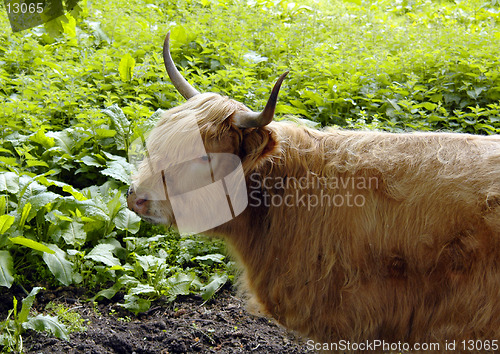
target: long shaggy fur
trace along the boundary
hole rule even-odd
[[[394,134],[368,131],[314,130],[288,122],[274,122],[265,127],[241,130],[231,124],[231,115],[237,110],[248,109],[239,103],[215,94],[202,94],[165,113],[147,142],[150,159],[160,167],[165,156],[183,147],[169,145],[174,134],[184,134],[181,140],[189,147],[191,132],[182,132],[183,121],[196,117],[207,151],[233,153],[240,156],[247,181],[249,205],[244,212],[231,221],[212,230],[208,234],[225,238],[244,269],[244,285],[262,311],[285,326],[319,342],[333,342],[343,339],[353,341],[380,339],[393,342],[431,342],[468,339],[500,339],[500,137],[444,133]],[[153,215],[163,223],[174,222],[168,201],[151,201],[141,214],[146,218]],[[150,169],[142,167],[135,183],[136,194],[159,187],[145,182],[154,180]],[[357,197],[357,205],[326,203],[349,196]],[[324,200],[322,205],[304,205],[299,199],[302,194],[311,200]],[[289,200],[288,205],[266,204],[271,199],[275,201]]]

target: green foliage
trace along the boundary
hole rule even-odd
[[[13,307],[9,312],[6,320],[0,323],[0,344],[4,346],[4,350],[11,352],[13,351],[23,353],[23,345],[22,334],[28,329],[40,331],[47,331],[59,338],[68,339],[68,332],[64,324],[58,321],[56,317],[39,314],[34,317],[30,314],[36,295],[42,288],[36,286],[22,302],[22,308],[18,314],[17,300],[14,296],[13,303]]]
[[[68,335],[75,332],[82,332],[87,330],[84,324],[85,320],[81,316],[79,312],[75,311],[68,307],[62,304],[50,302],[44,309],[53,315],[66,327]]]
[[[192,236],[182,237],[173,232],[142,223],[137,216],[126,208],[125,192],[129,184],[134,157],[126,152],[151,129],[161,112],[184,101],[165,76],[160,49],[167,30],[172,30],[172,56],[188,79],[201,91],[211,91],[230,96],[257,110],[263,107],[275,79],[286,70],[291,70],[282,90],[276,112],[306,118],[309,125],[335,125],[354,129],[407,130],[444,130],[482,134],[500,134],[499,9],[498,1],[470,1],[390,0],[317,2],[308,0],[295,3],[287,0],[169,0],[158,3],[147,0],[101,2],[81,1],[78,10],[40,27],[14,34],[4,30],[0,35],[0,286],[9,287],[15,282],[26,285],[38,280],[54,285],[78,284],[92,290],[93,300],[124,294],[122,306],[135,312],[145,311],[159,296],[173,301],[177,296],[196,293],[207,299],[234,276],[233,263],[226,259],[223,244]],[[4,29],[9,25],[3,11],[0,20]],[[5,325],[3,333],[21,333],[20,327],[13,332]],[[50,320],[33,321],[33,329]]]

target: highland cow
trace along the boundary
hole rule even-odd
[[[168,35],[164,47],[165,66],[174,85],[188,102],[165,112],[147,140],[147,157],[142,163],[128,194],[128,206],[144,219],[156,223],[177,225],[176,219],[187,215],[174,215],[171,199],[175,195],[206,186],[201,180],[218,181],[241,164],[245,205],[231,208],[231,218],[204,231],[207,235],[222,237],[243,269],[242,284],[261,312],[284,326],[318,342],[383,340],[387,342],[423,343],[470,340],[488,340],[492,343],[500,338],[500,136],[478,136],[454,133],[388,133],[371,131],[315,130],[294,122],[272,122],[278,92],[285,75],[279,79],[263,112],[255,113],[241,103],[214,93],[199,93],[178,72],[170,56]],[[225,165],[218,155],[238,157],[228,167],[220,169],[220,176],[215,176],[215,166]],[[216,217],[218,207],[211,211],[211,197],[203,197],[201,210],[208,210],[206,215]],[[206,152],[187,153],[200,140]],[[228,186],[224,184],[228,204],[233,202]],[[165,185],[170,179],[175,185],[169,189]],[[184,164],[175,160],[184,153]],[[194,220],[198,217],[194,213],[187,216]]]

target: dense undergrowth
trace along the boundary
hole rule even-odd
[[[125,294],[122,305],[136,312],[143,311],[160,295],[173,300],[178,294],[199,293],[208,298],[234,275],[233,263],[225,257],[224,244],[188,236],[181,237],[173,231],[147,225],[125,207],[125,193],[131,178],[127,153],[130,143],[153,126],[157,109],[167,109],[184,101],[165,76],[160,50],[167,31],[171,30],[173,57],[189,80],[201,91],[215,91],[232,97],[257,110],[262,108],[274,81],[284,70],[291,70],[281,92],[277,113],[298,115],[319,124],[359,129],[453,131],[480,134],[500,134],[500,10],[498,1],[465,1],[395,0],[331,2],[268,0],[166,0],[116,0],[101,2],[85,0],[65,18],[21,33],[10,32],[5,9],[1,5],[0,26],[5,29],[0,35],[0,286],[9,287],[16,284],[30,289],[35,283],[50,286],[77,284],[86,287],[95,299],[112,297],[119,291]]]

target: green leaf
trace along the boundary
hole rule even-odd
[[[73,186],[69,185],[63,187],[63,191],[70,193],[77,201],[83,201],[89,199],[86,197],[81,193],[76,190]]]
[[[117,215],[121,208],[123,208],[122,199],[122,195],[121,193],[117,191],[112,199],[107,203],[107,207],[109,212],[110,217],[113,218]]]
[[[214,263],[224,263],[222,262],[225,257],[224,255],[220,254],[207,254],[209,255],[202,256],[198,256],[193,258],[193,260],[197,260],[207,264],[207,265],[211,265]]]
[[[133,75],[133,71],[135,66],[135,59],[133,59],[131,55],[127,53],[127,54],[123,56],[120,62],[119,67],[119,73],[122,81],[127,82],[128,82],[132,79]]]
[[[129,163],[123,158],[122,159],[106,162],[108,167],[100,172],[104,175],[109,176],[124,183],[128,185],[131,183],[131,167]]]
[[[417,105],[414,107],[419,107],[421,106],[430,111],[433,111],[436,107],[437,109],[437,104],[436,104],[429,102],[424,102],[424,103]]]
[[[27,297],[22,300],[22,307],[18,317],[18,322],[22,323],[26,322],[28,319],[29,313],[35,300],[35,298],[39,291],[43,289],[42,287],[34,287],[28,295]]]
[[[49,137],[45,135],[45,131],[43,129],[39,130],[35,133],[31,135],[29,139],[34,142],[39,144],[48,149],[49,148],[53,147],[55,144],[55,142],[53,137]]]
[[[118,105],[115,104],[101,111],[110,117],[112,122],[112,126],[116,131],[115,141],[119,149],[126,150],[127,146],[128,133],[130,128],[130,123],[121,109]]]
[[[109,300],[110,299],[114,296],[115,296],[117,292],[121,289],[122,285],[120,283],[115,283],[112,287],[99,291],[94,297],[89,300],[93,302],[97,300],[101,297],[103,297]]]
[[[189,274],[183,273],[178,273],[171,277],[166,280],[166,284],[168,287],[168,293],[171,300],[175,299],[177,295],[188,295],[190,292],[191,285],[196,278],[195,274],[187,273]]]
[[[117,228],[121,230],[128,231],[133,234],[136,234],[140,228],[141,218],[136,214],[132,211],[127,208],[122,208],[115,217],[114,221]]]
[[[14,194],[18,192],[19,190],[19,177],[16,173],[12,172],[1,172],[0,175],[0,191],[7,191]]]
[[[97,219],[103,221],[109,221],[109,217],[107,213],[107,207],[105,206],[98,205],[99,201],[92,199],[80,200],[76,200],[72,197],[66,197],[62,198],[63,199],[65,208],[72,208],[77,207],[85,216]]]
[[[141,295],[139,294],[148,295],[152,295],[157,293],[157,292],[154,287],[151,286],[146,284],[138,284],[138,285],[130,289],[128,293],[130,295]]]
[[[84,245],[87,235],[84,229],[84,225],[75,221],[70,222],[64,223],[61,227],[59,232],[61,237],[65,240],[66,244],[75,246],[76,245]]]
[[[42,256],[49,269],[58,281],[67,286],[73,282],[73,263],[66,259],[66,253],[57,246],[52,244],[48,244],[47,247],[53,251],[53,254],[45,253]]]
[[[31,206],[32,207],[30,203],[26,203],[23,208],[21,214],[20,220],[19,222],[19,226],[21,229],[23,228],[31,210]]]
[[[14,157],[8,157],[0,156],[0,162],[2,162],[6,165],[11,166],[18,166],[17,159]]]
[[[136,258],[139,264],[144,271],[147,272],[152,268],[157,268],[159,264],[164,264],[165,260],[161,258],[151,255],[146,255],[140,256],[142,255],[136,255]]]
[[[28,202],[33,208],[32,212],[34,213],[43,207],[58,200],[61,196],[58,194],[51,192],[43,192],[30,197],[29,196]]]
[[[97,138],[100,139],[106,138],[113,137],[116,135],[116,131],[114,130],[107,129],[103,128],[98,128],[95,130],[97,134]]]
[[[32,249],[46,253],[52,254],[56,253],[53,250],[42,244],[36,241],[26,238],[22,236],[17,236],[19,237],[9,238],[10,241],[16,244],[31,248]]]
[[[49,167],[49,165],[44,161],[32,159],[28,159],[27,161],[26,159],[26,163],[28,167],[40,166]]]
[[[0,196],[0,215],[2,215],[6,213],[7,209],[7,202],[8,200],[6,196],[5,195],[1,195],[3,196]]]
[[[0,216],[0,235],[5,233],[12,225],[14,223],[15,217],[11,215],[4,215]]]
[[[70,130],[68,128],[67,130],[54,132],[47,132],[46,136],[54,139],[55,145],[54,147],[49,150],[56,149],[57,149],[69,155],[71,155],[76,142],[70,134]]]
[[[138,297],[133,295],[125,295],[124,297],[125,303],[123,304],[117,304],[137,314],[140,312],[144,312],[148,310],[149,309],[151,305],[151,301],[144,299]]]
[[[14,266],[13,259],[9,252],[5,250],[0,250],[0,285],[5,287],[10,288],[13,283],[14,279]]]
[[[202,297],[205,301],[211,298],[215,292],[219,290],[228,280],[228,276],[226,272],[221,275],[216,274],[209,278],[209,283],[205,286],[200,289],[202,292]]]
[[[108,266],[113,266],[120,265],[120,260],[114,257],[113,253],[111,252],[117,248],[113,245],[107,244],[99,244],[93,248],[84,258],[93,260],[99,262],[101,262]]]
[[[101,167],[102,165],[98,160],[91,156],[87,155],[86,155],[82,157],[81,160],[84,164],[88,166]]]
[[[31,318],[26,322],[22,324],[25,329],[31,329],[37,331],[47,331],[51,333],[56,337],[61,339],[68,340],[68,331],[65,325],[60,322],[56,317],[39,314],[39,315]]]

